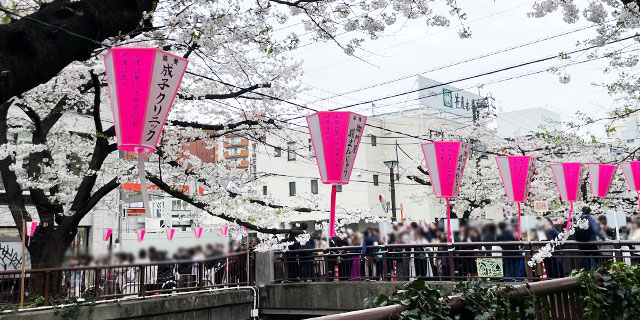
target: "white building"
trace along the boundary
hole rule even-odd
[[[390,170],[382,163],[387,160],[399,160],[399,167],[394,172],[397,178],[395,182],[396,193],[397,219],[401,219],[401,205],[403,218],[410,221],[432,221],[436,218],[442,218],[437,203],[430,203],[425,195],[433,192],[432,187],[419,184],[407,177],[407,170],[414,168],[421,164],[425,167],[420,145],[424,140],[388,131],[384,129],[401,132],[416,137],[438,140],[445,137],[439,127],[446,124],[449,128],[472,126],[475,110],[477,118],[491,111],[488,107],[487,98],[449,86],[438,86],[439,82],[423,77],[418,77],[419,88],[428,88],[418,91],[418,107],[403,111],[386,113],[368,117],[367,123],[356,158],[349,184],[338,188],[337,206],[350,210],[370,210],[373,215],[391,217],[391,208],[386,213],[379,199],[381,195],[390,203]],[[306,124],[286,129],[286,135],[266,135],[266,143],[257,147],[256,164],[256,173],[263,177],[262,194],[273,198],[280,203],[291,206],[300,206],[304,204],[304,199],[320,197],[320,203],[329,208],[331,187],[321,183],[312,145]],[[328,214],[321,216],[317,213],[303,213],[295,220],[313,222],[319,220],[328,220]]]
[[[533,132],[561,130],[562,128],[562,120],[560,114],[543,108],[532,108],[530,109],[526,109],[508,112],[502,112],[497,114],[497,135],[502,138],[510,138],[517,135],[524,136],[531,134]]]
[[[614,143],[616,142],[620,142],[631,148],[636,148],[640,147],[640,117],[635,113],[624,118],[620,118],[613,120],[610,126],[610,130],[607,131],[607,136],[606,141]]]

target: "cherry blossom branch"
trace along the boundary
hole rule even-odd
[[[280,234],[289,233],[298,234],[303,233],[303,230],[269,228],[261,227],[248,222],[242,221],[224,214],[215,214],[209,210],[207,204],[194,199],[191,197],[171,187],[158,177],[147,174],[147,179],[165,192],[173,197],[184,201],[192,205],[197,208],[202,210],[213,216],[235,223],[248,229],[267,234]],[[249,199],[250,202],[267,206],[273,208],[286,208],[283,206],[279,206],[268,204],[260,200]],[[301,212],[312,212],[312,209],[294,209],[293,210]],[[231,192],[230,194],[233,198],[239,195]]]
[[[239,89],[239,90],[224,94],[207,94],[200,96],[189,96],[181,94],[178,95],[181,99],[186,100],[210,100],[217,99],[219,100],[224,99],[228,99],[242,97],[243,94],[252,92],[260,88],[270,88],[272,84],[268,83],[262,84],[256,84],[249,87]]]

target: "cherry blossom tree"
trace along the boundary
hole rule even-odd
[[[326,211],[312,200],[295,207],[286,207],[267,197],[257,196],[258,178],[219,163],[204,162],[184,149],[185,142],[202,141],[212,149],[217,139],[227,134],[240,134],[259,144],[265,134],[282,135],[288,119],[304,112],[305,106],[294,107],[286,102],[300,91],[301,62],[291,59],[289,53],[305,41],[326,41],[340,47],[346,54],[357,56],[366,39],[375,40],[389,25],[420,18],[429,26],[447,26],[450,18],[465,19],[464,14],[453,1],[446,1],[448,8],[438,12],[432,8],[435,1],[368,0],[353,2],[326,0],[261,0],[248,2],[235,0],[135,1],[56,1],[2,0],[0,20],[0,96],[0,171],[9,202],[9,209],[19,231],[23,219],[29,221],[37,216],[41,223],[28,248],[34,268],[59,266],[65,251],[76,235],[79,222],[97,206],[114,200],[115,191],[122,182],[134,180],[137,173],[133,163],[118,157],[102,59],[110,45],[157,47],[189,58],[190,64],[157,151],[148,159],[159,166],[149,166],[146,177],[167,194],[190,203],[204,213],[216,216],[266,235],[300,231],[280,228],[298,212]],[[208,187],[205,195],[186,195],[170,186],[193,180]],[[367,212],[341,212],[344,221],[356,221],[367,218]],[[36,210],[29,210],[22,193],[28,191]],[[29,143],[15,140],[16,134],[30,137]]]

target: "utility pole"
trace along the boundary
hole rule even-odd
[[[392,221],[396,221],[396,211],[395,190],[395,186],[394,179],[395,181],[394,172],[394,168],[398,166],[398,161],[396,160],[393,160],[389,161],[385,161],[384,164],[389,168],[390,172],[390,185],[391,193],[392,215]]]

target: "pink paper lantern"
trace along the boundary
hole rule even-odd
[[[505,188],[507,199],[509,201],[516,202],[518,207],[518,239],[520,239],[521,229],[520,225],[521,211],[521,202],[525,202],[528,196],[530,184],[534,172],[535,164],[535,158],[528,156],[498,156],[496,160],[502,181]]]
[[[640,210],[640,192],[639,194],[640,188],[640,161],[632,161],[628,162],[619,163],[626,181],[631,192],[636,192],[638,195],[638,200],[639,212]]]
[[[142,242],[144,239],[146,232],[146,230],[144,229],[137,229],[136,232],[136,234],[138,242]]]
[[[331,197],[330,234],[331,238],[335,236],[335,218],[336,186],[349,184],[349,180],[366,122],[366,117],[361,115],[350,112],[320,111],[307,117],[307,121],[322,183],[332,185]]]
[[[173,102],[188,64],[188,60],[154,48],[113,47],[109,50],[104,59],[107,80],[113,115],[118,149],[126,151],[132,151],[138,153],[138,169],[140,177],[141,189],[146,212],[150,214],[150,209],[147,192],[147,186],[144,171],[144,163],[147,152],[154,152],[159,138]]]
[[[113,229],[111,228],[107,228],[103,229],[103,241],[109,241],[110,238],[112,234]]]
[[[567,223],[566,230],[568,230],[571,224],[571,220],[573,211],[573,203],[579,199],[580,193],[580,181],[582,174],[582,164],[580,163],[564,162],[566,163],[554,163],[550,164],[551,169],[562,200],[562,201],[569,202],[571,206]]]
[[[200,239],[201,236],[203,231],[203,227],[194,227],[193,230],[194,234],[196,239]]]
[[[587,166],[592,193],[593,196],[603,198],[607,196],[611,183],[617,169],[617,165],[608,164],[588,163]]]
[[[434,195],[438,198],[445,198],[447,205],[447,242],[451,242],[450,207],[450,198],[457,198],[461,183],[464,169],[470,150],[470,145],[457,141],[436,141],[422,144],[422,150],[424,155],[434,191]]]
[[[34,221],[26,221],[25,224],[26,236],[31,237],[33,236],[38,225],[38,222]]]
[[[165,232],[167,239],[171,241],[174,238],[175,230],[174,228],[167,228],[165,231]]]
[[[219,227],[220,229],[220,233],[225,236],[227,235],[228,231],[228,226],[221,226]]]

